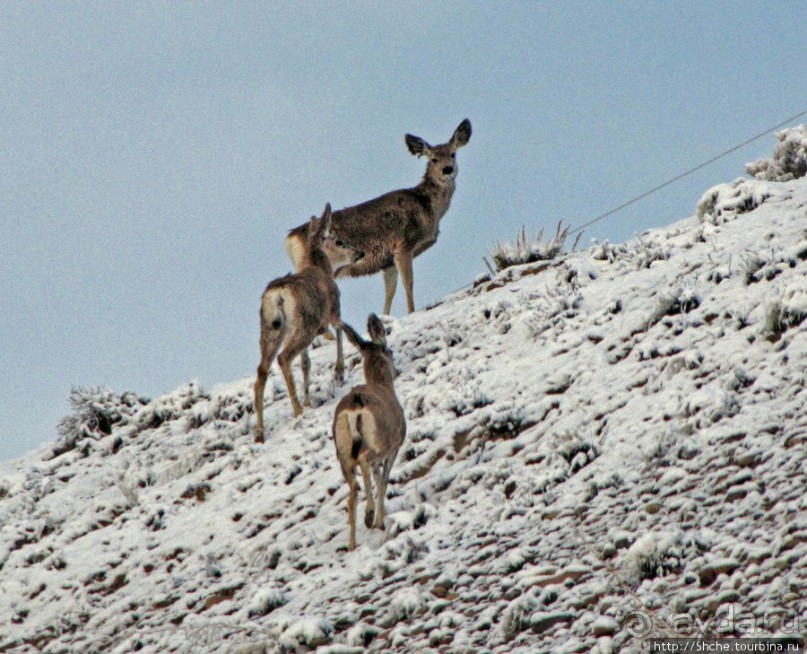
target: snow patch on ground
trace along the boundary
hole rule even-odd
[[[359,520],[357,551],[347,553],[346,492],[329,434],[333,411],[345,389],[363,380],[358,355],[348,350],[348,383],[334,385],[332,343],[312,351],[312,408],[295,420],[279,372],[273,369],[267,388],[267,443],[255,445],[251,377],[205,389],[193,381],[157,400],[99,390],[78,391],[58,441],[0,469],[0,652],[230,653],[269,652],[639,652],[642,635],[712,635],[727,606],[739,617],[721,635],[769,634],[806,622],[807,544],[805,477],[807,322],[807,181],[744,181],[711,189],[699,215],[618,245],[604,243],[555,259],[510,267],[408,317],[385,319],[400,376],[395,383],[408,420],[408,435],[391,476],[385,530],[367,530]],[[651,630],[638,635],[634,625],[647,623]]]

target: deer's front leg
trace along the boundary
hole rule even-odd
[[[343,347],[343,332],[340,326],[337,323],[336,328],[336,336],[337,358],[335,366],[335,379],[338,384],[344,383],[345,369]]]
[[[301,354],[301,367],[303,375],[304,393],[303,406],[307,407],[311,407],[309,391],[310,376],[311,362],[307,347]]]
[[[408,312],[412,314],[415,310],[413,291],[413,253],[410,251],[401,251],[396,256],[396,267],[401,276],[407,299]]]

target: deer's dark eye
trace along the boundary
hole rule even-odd
[[[432,158],[431,161],[434,165],[435,164],[438,162],[438,159],[436,158]]]
[[[456,153],[451,153],[451,155],[450,155],[453,160],[456,156]]]
[[[335,242],[337,247],[344,247],[345,245],[345,243],[340,239],[336,239],[336,241]]]

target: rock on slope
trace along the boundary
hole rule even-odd
[[[205,390],[193,382],[156,401],[104,391],[77,392],[60,441],[2,469],[0,489],[0,652],[364,652],[640,652],[640,636],[790,634],[807,619],[805,487],[807,274],[807,179],[783,183],[754,181],[718,186],[704,196],[697,216],[617,246],[606,243],[550,261],[512,267],[414,315],[389,323],[409,432],[392,477],[386,532],[359,530],[357,552],[347,554],[346,494],[328,434],[334,405],[346,387],[333,387],[331,345],[313,352],[313,408],[295,421],[276,368],[267,387],[267,444],[252,444],[251,378]],[[362,380],[355,353],[349,383]]]

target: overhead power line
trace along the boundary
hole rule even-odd
[[[807,109],[767,129],[696,166],[678,175],[616,207],[600,215],[580,226],[572,230],[569,234],[575,234],[596,223],[649,196],[660,190],[701,169],[770,133],[807,114]]]

